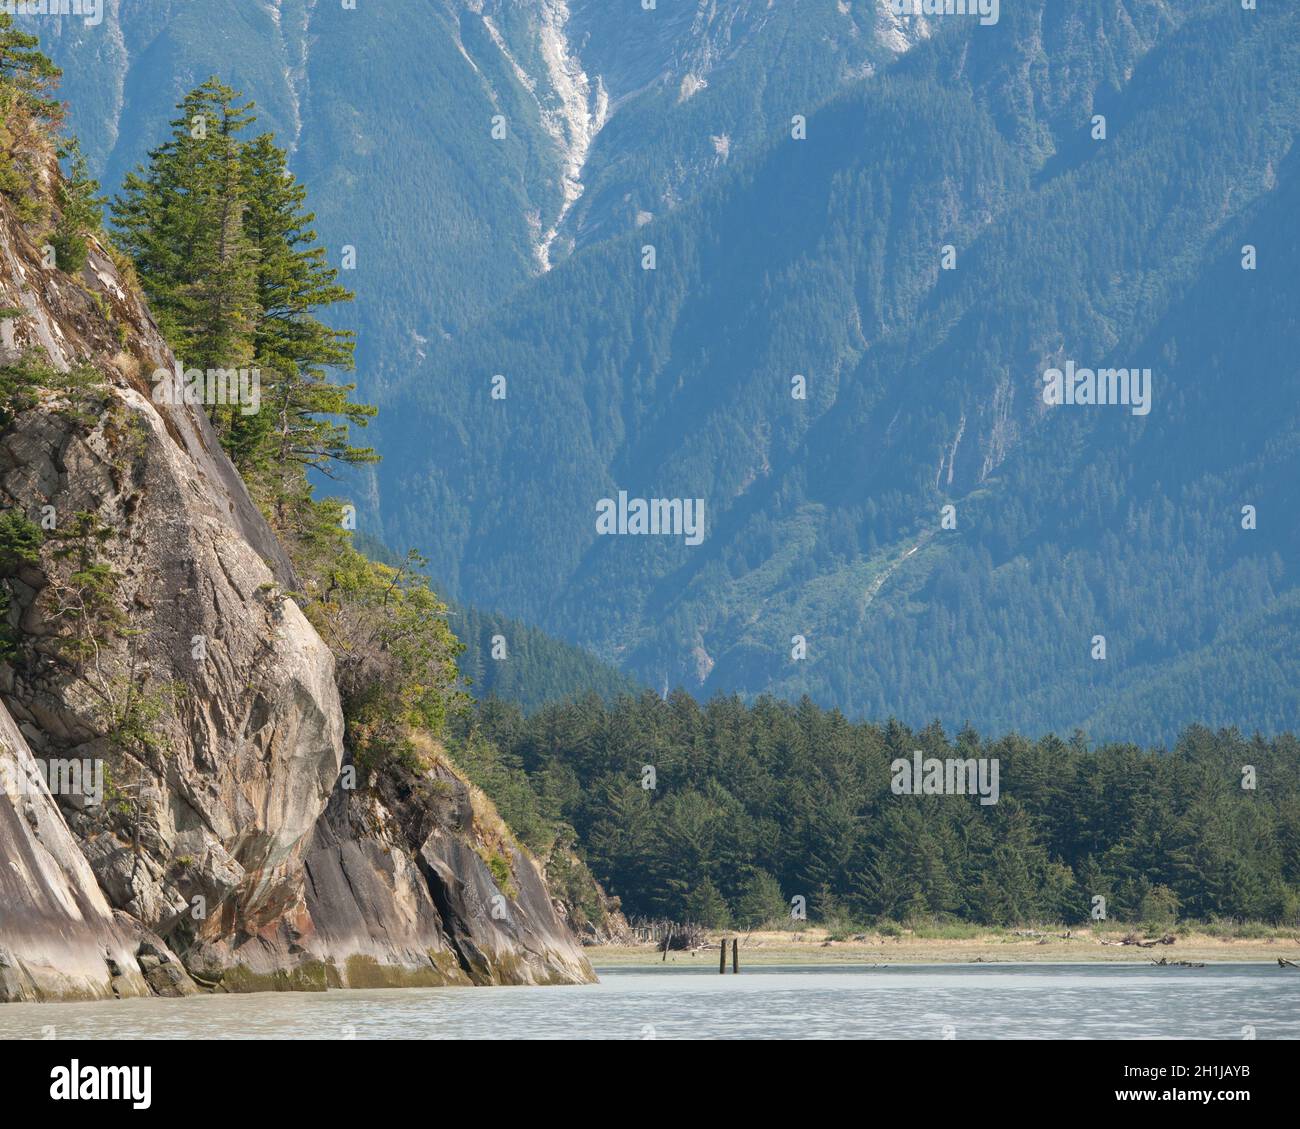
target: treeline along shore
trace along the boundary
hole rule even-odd
[[[518,708],[490,699],[478,709],[461,758],[519,833],[544,845],[560,825],[571,831],[595,877],[620,900],[627,916],[696,922],[707,929],[750,929],[765,923],[804,922],[862,933],[873,923],[932,921],[1008,929],[1059,921],[1060,929],[1253,921],[1285,933],[1300,933],[1300,746],[1291,733],[1271,738],[1191,726],[1172,748],[1090,744],[1085,736],[985,737],[968,726],[952,737],[937,722],[917,732],[898,722],[858,723],[805,699],[797,703],[720,697],[704,704],[681,691],[664,698],[651,693],[603,702],[594,696],[524,714]]]

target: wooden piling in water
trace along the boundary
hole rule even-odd
[[[739,970],[738,963],[738,939],[733,937],[732,944],[732,968],[733,974],[738,974]],[[724,962],[725,960],[725,940],[724,942]]]
[[[725,937],[720,940],[720,966],[719,970],[720,974],[725,974],[726,969],[727,946]]]

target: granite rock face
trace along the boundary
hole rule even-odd
[[[48,790],[45,776],[6,709],[0,704],[0,900],[0,1001],[100,999],[151,994],[136,956],[135,936],[120,926]]]
[[[385,771],[363,795],[338,789],[307,853],[308,909],[317,930],[309,948],[349,986],[396,986],[407,983],[537,984],[583,982],[595,979],[589,964],[553,905],[534,859],[516,844],[487,801],[446,765],[441,763],[415,778],[399,771]]]
[[[35,354],[59,372],[81,374],[64,390],[44,393],[0,432],[0,503],[48,529],[39,560],[9,569],[7,625],[18,644],[13,662],[0,664],[7,757],[24,772],[32,760],[84,766],[98,785],[0,801],[0,999],[87,998],[194,991],[194,985],[225,990],[391,984],[535,982],[590,979],[590,968],[552,909],[530,858],[512,858],[515,918],[488,926],[473,917],[499,892],[476,849],[473,825],[441,825],[435,795],[409,780],[400,820],[373,788],[362,795],[340,787],[346,736],[331,652],[288,593],[296,586],[292,565],[221,449],[202,410],[154,401],[152,375],[175,364],[148,312],[98,246],[76,280],[45,268],[28,234],[0,204],[0,308],[24,312],[0,323],[0,366]],[[81,575],[89,563],[106,576],[92,600]],[[442,787],[466,789],[449,768]],[[90,631],[91,604],[105,627]]]

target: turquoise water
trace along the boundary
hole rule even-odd
[[[0,1038],[157,1038],[296,1038],[355,1039],[405,1038],[676,1039],[686,1038],[1136,1039],[1259,1039],[1300,1038],[1300,971],[1259,964],[1227,964],[1198,969],[1155,969],[1148,965],[1000,965],[896,965],[884,969],[756,967],[721,977],[715,970],[666,967],[604,968],[598,985],[555,988],[431,989],[225,996],[65,1005],[0,1005]]]

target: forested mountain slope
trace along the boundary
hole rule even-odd
[[[1290,603],[1296,586],[1294,231],[1300,13],[1197,3],[1161,4],[1006,4],[998,26],[949,25],[898,63],[808,117],[806,141],[783,129],[695,203],[577,255],[515,298],[465,338],[439,346],[407,385],[382,435],[389,451],[433,451],[421,468],[392,460],[379,472],[387,538],[427,546],[433,572],[456,598],[503,610],[596,649],[654,685],[810,695],[856,714],[1043,730],[1087,726],[1097,734],[1170,741],[1188,719],[1280,730],[1296,720]],[[705,500],[706,539],[597,536],[596,503],[625,489],[633,497]],[[1152,370],[1150,408],[1045,403],[1043,373],[1068,366]],[[1256,648],[1248,677],[1238,667],[1244,647]],[[807,639],[807,659],[791,658],[796,634]],[[792,397],[793,377],[806,378],[807,400]]]
[[[431,0],[347,8],[301,0],[110,0],[102,28],[50,21],[76,120],[110,186],[145,153],[181,92],[216,70],[254,97],[314,193],[332,262],[353,247],[359,385],[386,410],[368,435],[386,462],[348,484],[365,530],[428,555],[436,582],[463,607],[490,608],[591,650],[650,686],[812,696],[858,715],[1045,731],[1083,725],[1098,736],[1170,741],[1189,719],[1275,730],[1296,722],[1293,344],[1297,13],[1274,4],[1252,12],[1213,0],[1005,2],[993,27],[968,18],[899,19],[885,3],[660,1],[653,11],[594,0]],[[594,505],[624,489],[632,496],[705,500],[707,535],[701,547],[666,538],[597,537]],[[1152,369],[1151,412],[1043,404],[1043,371],[1065,365]],[[1242,271],[1244,245],[1257,247],[1257,270]]]
[[[929,33],[926,21],[900,21],[877,2],[835,5],[824,0],[730,0],[726,4],[663,0],[650,12],[633,0],[406,0],[345,5],[332,0],[106,0],[103,23],[25,18],[67,74],[64,90],[95,173],[114,191],[164,128],[181,96],[214,73],[257,102],[262,121],[291,149],[294,172],[315,187],[320,230],[337,266],[348,246],[356,251],[356,270],[347,277],[359,297],[348,323],[358,330],[363,393],[381,402],[385,385],[418,363],[429,344],[490,316],[498,301],[582,242],[632,229],[642,214],[661,214],[696,191],[793,113],[807,111]]]

